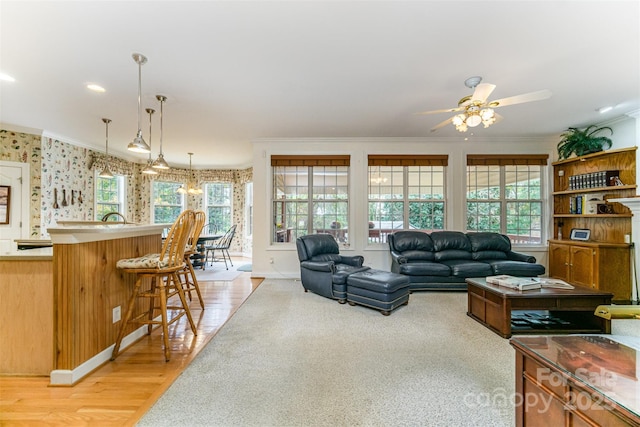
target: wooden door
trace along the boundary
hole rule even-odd
[[[569,282],[570,278],[569,263],[570,265],[570,251],[568,245],[549,243],[549,276]]]
[[[576,285],[592,288],[596,288],[594,270],[596,255],[596,249],[590,247],[576,246],[571,246],[571,275],[570,282]]]

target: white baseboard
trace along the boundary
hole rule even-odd
[[[53,370],[50,374],[50,385],[72,385],[105,363],[110,360],[115,343],[101,352],[97,354],[72,370]],[[142,326],[123,338],[121,345],[121,351],[125,349],[142,337],[147,334],[147,324]]]

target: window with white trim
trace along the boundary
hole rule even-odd
[[[349,240],[349,156],[272,156],[272,176],[273,180],[272,209],[272,243],[293,242],[299,236],[310,234],[331,234],[340,244],[347,244]]]
[[[548,155],[497,155],[491,156],[469,155],[467,159],[466,232],[496,232],[507,235],[513,244],[541,244],[544,235],[543,184],[543,175]]]
[[[445,229],[446,202],[445,198],[446,190],[445,180],[447,161],[447,155],[370,155],[368,159],[369,190],[368,194],[368,242],[373,243],[386,243],[387,235],[400,230],[419,230],[428,232]]]
[[[181,183],[161,181],[154,181],[152,187],[152,203],[153,223],[159,224],[175,222],[180,214],[185,208],[185,199],[182,194],[178,194],[177,190],[181,187]]]
[[[125,206],[126,194],[125,177],[121,175],[116,175],[111,178],[107,178],[96,176],[95,181],[95,201],[96,205],[95,212],[95,220],[101,220],[108,212],[117,212],[125,216]]]
[[[205,198],[204,202],[207,219],[210,228],[209,233],[214,231],[223,233],[229,229],[233,223],[232,218],[232,202],[233,188],[231,183],[224,183],[207,183],[205,186]]]

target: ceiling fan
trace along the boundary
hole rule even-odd
[[[482,77],[478,76],[474,76],[465,80],[464,84],[469,88],[474,89],[474,93],[459,100],[457,107],[453,108],[421,112],[415,114],[421,115],[443,113],[459,113],[454,116],[438,124],[430,130],[432,132],[451,123],[461,132],[466,132],[469,127],[474,127],[483,124],[485,128],[489,127],[496,122],[502,120],[503,117],[495,113],[494,109],[500,107],[528,102],[537,101],[549,98],[552,94],[548,89],[490,101],[486,100],[497,86],[486,83],[481,83]]]

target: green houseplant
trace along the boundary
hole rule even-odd
[[[561,134],[561,139],[557,147],[560,160],[569,158],[573,154],[580,156],[601,151],[612,146],[612,140],[608,137],[595,135],[598,133],[607,130],[613,135],[613,130],[609,127],[598,127],[594,124],[582,130],[570,126],[565,132]]]

